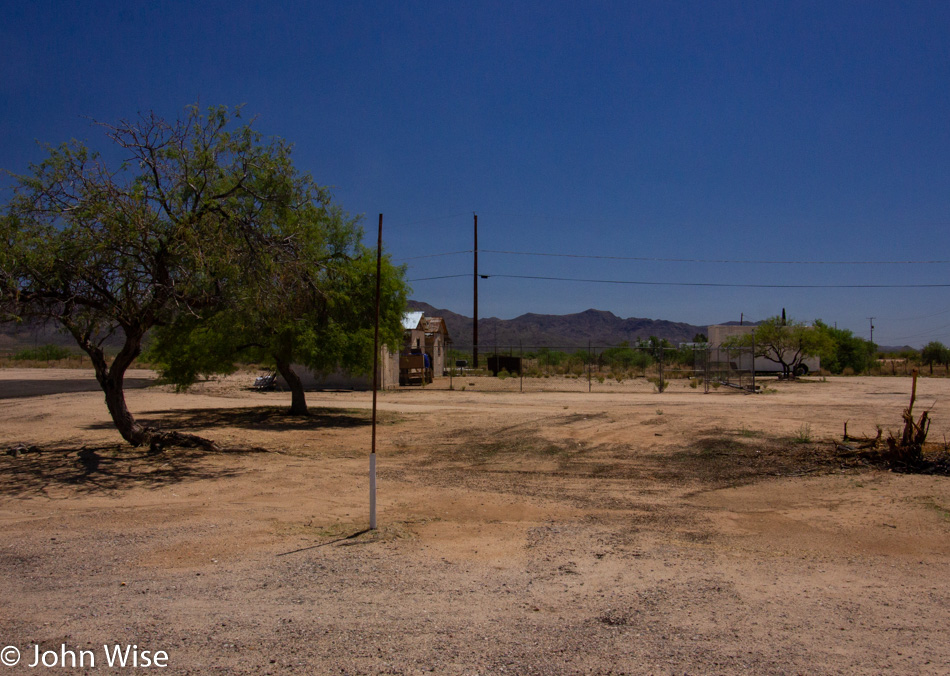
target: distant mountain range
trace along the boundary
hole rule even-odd
[[[623,341],[634,342],[654,336],[677,344],[692,341],[697,334],[708,335],[708,326],[661,320],[638,318],[621,318],[608,311],[590,309],[583,312],[563,315],[525,314],[510,320],[504,320],[493,317],[479,319],[479,344],[482,349],[530,347],[573,348],[586,347],[589,343],[596,346],[617,345]],[[409,300],[409,309],[425,312],[429,316],[438,316],[444,318],[454,345],[459,349],[472,346],[472,318],[444,309],[438,309],[425,302]],[[909,346],[878,346],[880,352],[889,354],[914,349]],[[738,321],[726,321],[723,325],[739,325]],[[746,320],[746,324],[758,324]]]
[[[616,345],[626,340],[631,343],[654,336],[667,340],[674,344],[692,341],[697,334],[707,334],[707,327],[678,322],[639,318],[621,318],[608,311],[590,309],[583,312],[565,315],[525,314],[510,320],[504,320],[493,317],[479,319],[479,346],[484,349],[530,347],[574,348],[585,347],[590,343],[596,346]],[[456,347],[467,347],[472,345],[473,319],[445,309],[438,309],[421,301],[409,301],[410,309],[424,312],[429,316],[439,316],[445,320],[451,339]]]
[[[692,341],[697,334],[708,334],[708,327],[664,320],[637,318],[621,318],[608,311],[590,309],[583,312],[563,315],[525,314],[510,320],[504,320],[493,317],[479,319],[479,342],[482,349],[516,349],[521,345],[527,348],[547,347],[572,349],[589,345],[602,346],[616,345],[624,341],[631,343],[654,336],[665,339],[675,344]],[[68,348],[78,353],[78,348],[71,336],[61,331],[54,325],[39,326],[35,324],[0,324],[0,355],[36,345],[55,344]],[[444,309],[439,309],[420,301],[409,301],[410,309],[422,311],[431,316],[444,317],[454,346],[467,349],[472,343],[472,318]],[[878,346],[882,353],[896,353],[914,348],[906,346]],[[114,336],[109,342],[110,347],[118,347],[122,340]],[[738,324],[735,320],[722,324]]]

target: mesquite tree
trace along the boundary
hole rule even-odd
[[[761,357],[780,365],[783,371],[783,378],[793,379],[800,373],[802,362],[808,357],[817,356],[833,347],[832,339],[825,333],[808,326],[801,322],[779,316],[774,316],[763,321],[756,326],[753,333],[733,337],[723,343],[724,347],[754,347],[754,357]]]
[[[309,245],[287,231],[287,226],[329,208],[329,195],[292,166],[289,146],[280,140],[266,140],[247,125],[238,125],[239,112],[217,107],[204,112],[191,106],[180,120],[168,122],[151,113],[115,124],[100,124],[124,161],[115,167],[76,141],[49,150],[48,158],[20,177],[0,223],[0,321],[56,321],[90,358],[116,428],[125,440],[134,445],[214,445],[200,438],[138,424],[126,406],[123,385],[124,374],[141,351],[147,332],[185,317],[208,318],[255,292],[253,281],[270,270],[270,260],[293,258],[294,251]],[[119,352],[109,357],[106,347],[117,342]]]
[[[297,225],[306,231],[346,233],[345,237],[332,237],[333,245],[318,233],[300,239],[310,243],[306,250],[296,252],[292,259],[274,258],[263,279],[258,279],[239,302],[207,318],[181,314],[173,323],[155,329],[148,350],[148,361],[158,366],[165,380],[184,390],[203,375],[235,371],[238,359],[269,363],[280,372],[292,392],[291,415],[306,415],[308,411],[303,384],[294,365],[301,365],[315,372],[325,373],[339,368],[358,373],[371,373],[373,361],[376,252],[361,246],[355,223],[330,212]],[[380,316],[381,341],[394,348],[401,342],[403,332],[401,321],[406,301],[405,273],[384,257],[382,266]]]

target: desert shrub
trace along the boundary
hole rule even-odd
[[[810,443],[812,440],[812,433],[811,426],[807,423],[803,423],[796,432],[794,440],[799,443]]]

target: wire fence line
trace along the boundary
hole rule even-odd
[[[657,343],[650,344],[587,345],[539,346],[528,345],[479,346],[477,365],[473,346],[454,345],[447,351],[442,374],[450,379],[450,386],[455,389],[451,379],[481,376],[490,376],[497,380],[492,389],[524,391],[527,378],[528,389],[575,391],[585,388],[589,391],[617,390],[620,385],[633,386],[638,382],[661,392],[672,384],[709,392],[724,387],[750,392],[756,391],[753,354],[751,348],[712,349],[707,345],[685,345],[677,347]]]

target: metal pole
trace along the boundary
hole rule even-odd
[[[477,222],[477,214],[474,214],[474,279],[473,324],[473,368],[477,369],[479,365],[478,350],[478,280],[479,276],[478,271],[478,245]]]
[[[589,339],[588,350],[588,356],[587,363],[588,377],[589,393],[592,391],[591,378],[591,343]]]
[[[379,383],[379,335],[381,280],[381,259],[383,214],[379,214],[378,230],[376,287],[375,304],[374,353],[372,411],[372,435],[369,471],[370,493],[369,499],[370,505],[370,519],[369,528],[374,531],[377,527],[376,500],[376,438],[377,416],[377,394]]]
[[[756,374],[755,363],[755,345],[754,330],[752,336],[752,392],[755,393],[756,391],[756,387],[755,378]]]
[[[707,345],[704,351],[704,362],[703,366],[704,380],[704,393],[709,393],[709,359],[711,348]]]

